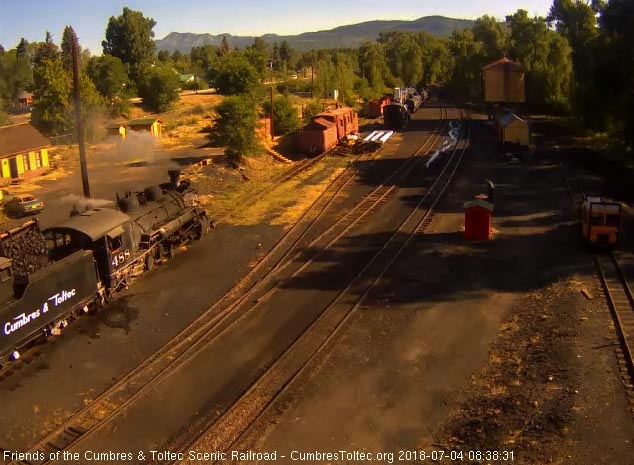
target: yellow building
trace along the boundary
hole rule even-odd
[[[503,145],[508,143],[517,144],[523,146],[529,146],[530,140],[530,131],[528,122],[520,118],[516,115],[512,113],[507,113],[499,118],[498,123],[500,141]]]
[[[143,118],[139,119],[131,120],[127,123],[131,131],[146,132],[150,132],[155,138],[159,139],[162,135],[162,131],[163,123],[160,119],[154,118]]]
[[[29,123],[23,123],[0,127],[0,177],[3,181],[40,174],[49,166],[49,156],[48,152],[51,146],[50,141]]]
[[[106,126],[106,130],[108,138],[109,137],[114,136],[121,137],[121,139],[125,140],[126,136],[126,128],[125,123],[111,123]]]
[[[491,103],[521,103],[525,102],[525,76],[524,71],[521,65],[505,57],[482,68],[482,80],[484,100]]]

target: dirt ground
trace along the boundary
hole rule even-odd
[[[531,464],[634,464],[634,418],[614,353],[616,339],[609,314],[595,278],[592,256],[580,246],[559,164],[560,156],[544,138],[532,159],[520,165],[507,164],[494,150],[489,129],[482,122],[473,137],[474,147],[439,210],[429,232],[398,263],[331,347],[331,353],[275,403],[242,442],[241,447],[257,450],[295,450],[426,451],[463,452],[450,463]],[[487,243],[466,243],[462,238],[462,203],[483,190],[482,181],[488,177],[496,182],[495,238]],[[424,461],[410,456],[409,463],[438,463],[428,457]],[[584,297],[580,289],[588,289],[593,299]]]
[[[461,403],[439,436],[438,442],[448,449],[477,450],[516,450],[515,463],[538,464],[634,464],[634,397],[626,389],[615,355],[617,343],[611,318],[595,272],[591,253],[579,244],[576,227],[568,237],[576,245],[571,254],[557,253],[561,265],[568,264],[573,272],[523,296],[501,325],[486,364],[460,394]],[[569,159],[580,142],[571,135],[562,133],[556,122],[538,124],[539,136],[537,157],[544,155],[567,163],[566,171],[575,188],[591,192],[601,192],[605,180],[584,168],[584,163],[571,163]],[[569,206],[562,211],[572,219],[575,214]],[[592,300],[583,296],[581,289],[589,290]],[[545,252],[558,250],[548,247]]]

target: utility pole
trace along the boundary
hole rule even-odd
[[[72,43],[73,71],[73,77],[76,119],[78,143],[79,147],[80,163],[83,191],[85,198],[91,198],[88,177],[85,146],[83,122],[81,116],[81,100],[79,80],[78,38],[74,35]]]
[[[271,135],[272,141],[274,138],[274,116],[273,97],[273,85],[271,84],[270,92],[270,96],[271,116],[271,122],[270,126],[271,130]]]
[[[271,83],[270,92],[270,104],[271,110],[270,127],[270,131],[272,142],[274,139],[274,119],[273,96],[273,66],[275,62],[274,60],[271,60],[270,65],[271,76],[270,85]]]
[[[311,67],[311,99],[315,98],[314,97],[314,60],[313,63]]]

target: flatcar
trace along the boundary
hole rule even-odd
[[[209,224],[205,210],[198,205],[197,197],[188,180],[180,181],[180,172],[170,171],[171,182],[147,188],[142,192],[129,192],[118,198],[119,209],[105,208],[89,208],[82,212],[75,210],[67,220],[40,232],[37,220],[32,220],[21,227],[0,235],[0,366],[19,358],[21,349],[37,338],[57,333],[67,325],[69,318],[103,304],[119,291],[128,287],[136,277],[151,269],[159,259],[171,256],[173,247],[193,239],[199,239],[207,232]]]

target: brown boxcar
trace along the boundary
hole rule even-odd
[[[346,135],[358,132],[359,128],[357,113],[351,108],[347,107],[343,107],[325,112],[315,115],[315,118],[322,118],[335,124],[337,129],[337,139],[343,139]]]
[[[354,133],[358,133],[359,129],[358,114],[351,108],[346,107],[331,110],[326,112],[319,113],[313,117],[311,122],[298,131],[297,140],[297,147],[301,152],[313,154],[321,153],[333,147],[336,143],[347,135]]]
[[[317,154],[322,153],[335,145],[338,141],[336,124],[323,118],[315,117],[311,122],[299,130],[297,140],[298,150],[304,153],[313,154]]]

